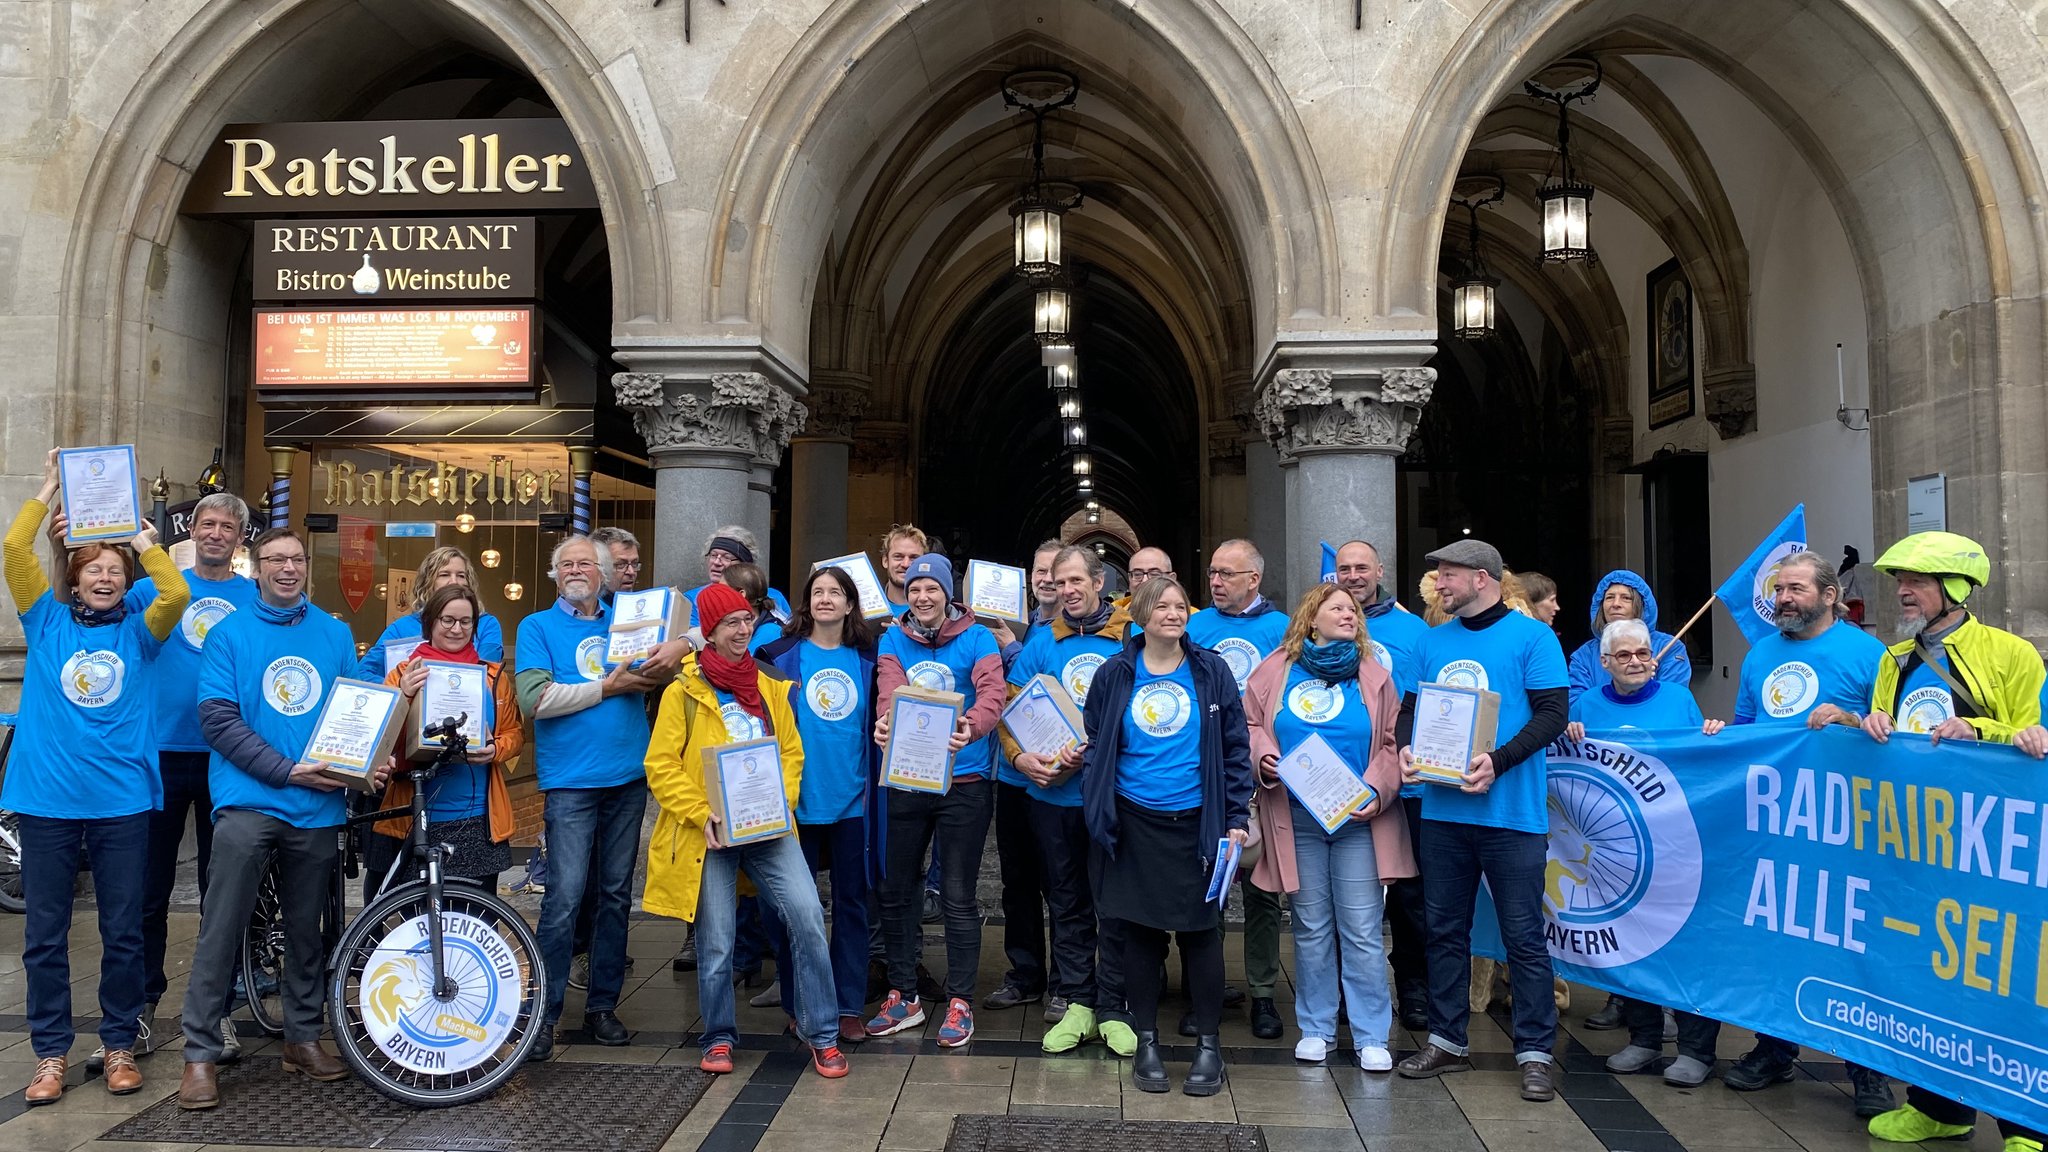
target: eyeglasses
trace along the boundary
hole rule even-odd
[[[615,557],[613,565],[615,570],[622,570],[639,571],[642,566],[642,561],[635,559],[631,560],[617,559]]]
[[[275,555],[260,557],[259,564],[268,568],[301,567],[307,565],[308,559],[305,553],[293,556],[281,556]]]
[[[1130,570],[1129,575],[1134,578],[1150,579],[1168,575],[1171,570],[1155,568],[1135,568]]]
[[[594,561],[571,560],[559,563],[556,569],[561,572],[594,571],[599,569],[600,565]]]
[[[1252,570],[1234,570],[1225,568],[1209,567],[1206,575],[1211,579],[1231,579],[1252,574]]]
[[[437,618],[437,623],[442,627],[452,629],[473,627],[475,623],[475,617],[460,617],[443,615]]]
[[[1608,656],[1620,664],[1643,663],[1651,662],[1654,658],[1654,654],[1649,648],[1609,652]]]

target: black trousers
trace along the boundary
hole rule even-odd
[[[1973,1125],[1978,1117],[1976,1109],[1917,1086],[1909,1086],[1907,1093],[1908,1103],[1933,1119],[1944,1124]],[[2018,1137],[2048,1144],[2048,1139],[2043,1133],[2013,1121],[1998,1119],[1998,1127],[2002,1138],[2009,1139]]]
[[[941,902],[947,955],[946,996],[972,1001],[981,948],[981,918],[976,896],[979,869],[993,808],[993,780],[983,779],[955,783],[944,796],[895,790],[888,795],[886,865],[880,893],[890,985],[899,991],[914,992],[920,937],[925,853],[936,839],[942,870]]]
[[[1397,989],[1404,999],[1410,996],[1426,997],[1428,992],[1427,937],[1423,880],[1418,876],[1393,880],[1387,887],[1386,914],[1391,930],[1390,961]],[[1421,839],[1421,804],[1419,798],[1404,800],[1403,807],[1412,846],[1419,846]]]
[[[167,947],[167,917],[177,871],[177,861],[189,812],[196,827],[198,888],[203,902],[207,890],[214,830],[209,780],[209,752],[160,751],[157,758],[164,794],[164,808],[149,814],[142,906],[142,947],[145,1002],[159,1002],[168,987],[164,964]]]
[[[1678,1028],[1677,1048],[1681,1055],[1694,1058],[1711,1067],[1716,1061],[1716,1046],[1721,1026],[1719,1022],[1680,1010],[1675,1012]],[[1632,998],[1624,998],[1624,1018],[1630,1033],[1630,1044],[1661,1051],[1663,1043],[1663,1008],[1651,1002]]]
[[[1030,821],[1030,798],[1027,788],[998,781],[995,785],[994,823],[1002,888],[1002,906],[1005,919],[1004,948],[1007,965],[1006,981],[1029,993],[1041,993],[1047,985],[1044,870]]]
[[[1030,798],[1030,820],[1045,871],[1046,895],[1051,917],[1051,989],[1055,994],[1094,1010],[1098,1018],[1121,1019],[1127,1016],[1124,924],[1118,920],[1097,917],[1089,873],[1090,840],[1082,807],[1061,807]]]
[[[1158,1005],[1162,996],[1169,932],[1122,920],[1119,927],[1124,937],[1124,965],[1130,1017],[1135,1031],[1157,1031]],[[1176,934],[1199,1037],[1219,1034],[1224,986],[1223,936],[1220,927]]]

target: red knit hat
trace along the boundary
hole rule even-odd
[[[752,608],[740,591],[724,583],[712,583],[700,591],[696,599],[697,614],[700,628],[707,634],[728,615],[738,612],[753,612]]]

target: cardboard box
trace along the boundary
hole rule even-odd
[[[965,707],[963,694],[905,684],[896,690],[891,700],[889,740],[883,751],[881,783],[885,786],[901,790],[943,794],[950,790],[954,757],[950,752],[946,756],[941,778],[935,781],[923,776],[904,775],[895,769],[899,740],[906,732],[905,712],[920,712],[931,717],[927,728],[911,734],[916,738],[928,741],[932,738],[929,728],[944,719],[944,728],[936,737],[942,742],[949,742]],[[944,710],[942,716],[927,710]],[[909,710],[902,706],[907,703],[911,705]]]
[[[765,841],[792,834],[796,827],[784,785],[779,745],[775,737],[719,745],[704,750],[702,771],[705,789],[713,815],[719,820],[727,846]]]
[[[1500,701],[1499,694],[1487,690],[1443,683],[1418,684],[1415,711],[1415,731],[1410,747],[1418,747],[1431,717],[1471,710],[1472,722],[1463,760],[1456,764],[1427,762],[1419,749],[1414,758],[1423,782],[1462,787],[1465,782],[1463,773],[1471,758],[1496,749]]]
[[[434,760],[443,749],[439,739],[428,740],[423,734],[424,729],[452,715],[467,713],[468,720],[464,727],[469,739],[468,749],[473,751],[487,744],[493,735],[485,725],[485,715],[491,693],[487,670],[483,665],[444,661],[426,661],[429,681],[410,702],[405,727],[405,759],[422,762]],[[435,677],[461,677],[475,684],[465,682],[457,691],[464,696],[474,692],[474,699],[452,707],[445,703],[445,694],[441,706],[429,707],[430,696],[441,695],[449,689],[436,690]]]
[[[1002,715],[1002,723],[1024,751],[1043,756],[1048,754],[1046,747],[1037,747],[1039,732],[1029,729],[1020,731],[1021,724],[1013,722],[1013,717],[1019,718],[1027,702],[1035,700],[1041,692],[1072,732],[1060,749],[1053,750],[1052,755],[1086,742],[1086,731],[1083,713],[1063,684],[1050,674],[1041,673],[1032,677],[1006,707]]]
[[[338,679],[328,693],[312,736],[299,759],[322,765],[321,775],[355,791],[375,791],[371,781],[374,770],[390,759],[406,724],[409,705],[401,692],[383,684],[344,678]]]

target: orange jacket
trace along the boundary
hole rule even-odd
[[[515,820],[506,780],[511,764],[523,750],[525,735],[512,677],[506,673],[503,662],[485,662],[487,680],[491,686],[497,723],[493,737],[495,752],[492,766],[504,769],[488,773],[487,810],[491,838],[495,842],[508,841],[514,832]],[[401,762],[402,776],[395,775],[386,787],[382,805],[387,808],[409,805],[414,791],[409,768]],[[409,834],[411,823],[409,815],[377,822],[374,827],[377,832],[401,838]],[[386,684],[397,688],[404,673],[415,661],[408,659],[387,675]]]

